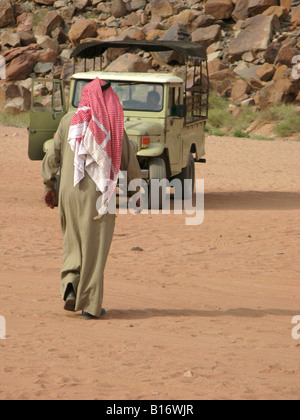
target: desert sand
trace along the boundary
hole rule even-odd
[[[292,318],[300,313],[299,253],[300,179],[299,175],[300,143],[295,141],[263,141],[222,137],[207,137],[206,164],[196,164],[196,177],[205,181],[205,211],[203,224],[196,226],[186,226],[184,214],[162,214],[118,215],[114,237],[105,273],[104,306],[108,312],[102,320],[82,321],[79,313],[64,312],[60,294],[60,273],[62,246],[58,209],[50,210],[43,204],[43,186],[40,174],[40,162],[31,162],[27,156],[27,130],[1,126],[0,241],[0,315],[6,318],[6,339],[0,339],[0,400],[23,399],[175,400],[230,399],[300,399],[300,341],[292,337]]]

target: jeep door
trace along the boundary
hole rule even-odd
[[[30,115],[29,138],[28,155],[31,160],[42,160],[44,156],[43,146],[44,142],[54,137],[54,135],[62,118],[67,113],[63,83],[61,80],[49,79],[32,79],[31,106]]]

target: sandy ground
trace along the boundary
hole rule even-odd
[[[100,321],[82,321],[79,314],[64,312],[60,295],[61,235],[57,208],[52,211],[44,206],[40,162],[31,162],[27,157],[27,132],[23,129],[1,127],[0,241],[0,314],[6,318],[6,339],[0,339],[0,399],[99,399],[103,400],[254,399],[300,399],[300,341],[292,338],[292,316],[300,315],[299,252],[299,232],[300,182],[299,171],[300,143],[291,141],[264,141],[211,137],[207,139],[207,165],[196,164],[197,177],[205,179],[205,219],[200,226],[186,226],[186,214],[154,215],[119,215],[111,251],[106,269],[104,306],[108,314]],[[132,247],[140,247],[143,251],[131,251]]]

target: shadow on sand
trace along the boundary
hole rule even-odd
[[[147,308],[145,309],[126,309],[122,310],[112,309],[108,310],[104,318],[133,320],[134,319],[144,319],[156,317],[207,317],[211,318],[227,316],[233,317],[256,318],[261,318],[269,315],[274,316],[285,316],[292,317],[299,313],[300,315],[300,308],[297,310],[273,309],[257,309],[241,308],[229,309],[224,311],[220,310],[206,310],[184,309],[167,309]]]

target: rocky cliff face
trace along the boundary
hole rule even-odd
[[[81,42],[88,39],[137,39],[188,40],[201,43],[207,50],[211,88],[236,103],[247,103],[262,108],[277,102],[300,102],[300,37],[300,1],[286,0],[208,0],[204,2],[193,0],[73,0],[37,0],[33,1],[11,0],[0,0],[0,107],[17,111],[28,110],[29,103],[30,77],[53,77],[67,80],[72,72],[72,67],[69,60],[72,49]],[[181,75],[180,61],[173,54],[144,54],[137,52],[129,57],[125,50],[106,54],[105,64],[110,70],[151,71],[170,71],[170,65]]]

